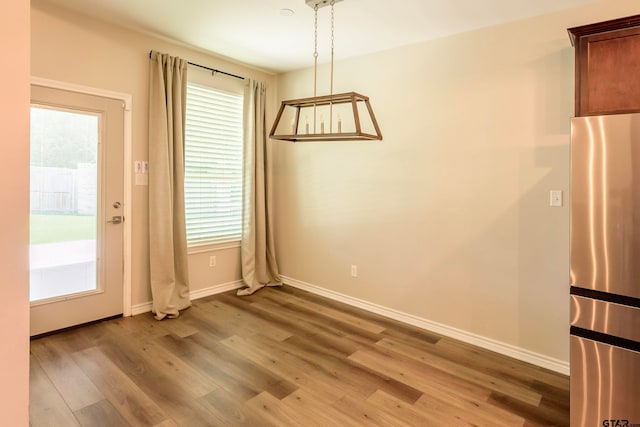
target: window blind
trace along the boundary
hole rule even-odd
[[[210,88],[188,83],[187,90],[185,129],[185,209],[188,246],[239,240],[241,236],[242,204],[242,136],[243,96]]]

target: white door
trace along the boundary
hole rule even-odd
[[[123,314],[123,192],[124,108],[122,100],[45,87],[32,84],[31,89],[31,151],[30,274],[31,336]]]

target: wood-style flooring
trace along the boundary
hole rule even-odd
[[[149,314],[110,320],[31,341],[30,423],[32,427],[114,426],[364,426],[569,426],[569,382],[568,377],[296,289],[287,287],[264,289],[246,298],[227,293],[198,300],[177,319],[158,322]]]

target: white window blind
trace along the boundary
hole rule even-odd
[[[237,240],[241,238],[242,200],[242,136],[243,96],[210,88],[188,83],[187,90],[185,132],[185,200],[187,239],[189,246]]]

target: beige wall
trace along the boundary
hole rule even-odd
[[[300,143],[274,142],[277,248],[282,273],[289,277],[563,361],[568,361],[568,260],[569,120],[573,113],[573,51],[565,28],[638,13],[636,1],[613,1],[459,35],[336,63],[335,93],[353,90],[369,96],[385,138],[383,142]],[[313,82],[310,69],[279,76],[279,98],[287,99],[310,96]],[[549,208],[549,190],[564,190],[566,204],[561,208]],[[358,265],[358,278],[350,278],[350,264]],[[325,67],[319,74],[323,85],[329,79]],[[336,39],[336,50],[348,41]]]
[[[263,80],[270,84],[275,80],[272,76],[220,58],[163,40],[96,21],[83,16],[57,9],[35,0],[32,9],[32,76],[131,94],[133,98],[133,160],[146,160],[148,154],[147,145],[148,54],[151,49],[177,55],[190,61],[236,74]],[[147,217],[148,209],[147,186],[133,186],[132,285],[133,306],[150,301],[151,297],[148,281],[148,248]],[[200,253],[190,256],[191,286],[194,291],[240,279],[239,252],[238,247],[207,253]],[[219,75],[212,77],[198,68],[190,67],[189,73],[207,79],[216,79],[227,85],[230,78]],[[209,255],[217,255],[217,265],[214,269],[208,266]]]
[[[29,0],[1,0],[0,26],[3,32],[0,38],[0,50],[5,58],[11,58],[10,65],[5,60],[0,81],[1,98],[0,105],[0,143],[3,166],[0,170],[0,204],[3,208],[1,217],[3,226],[0,241],[0,298],[3,302],[3,307],[0,311],[0,340],[2,347],[0,354],[0,416],[2,425],[28,426],[29,327],[28,284],[29,140]]]

